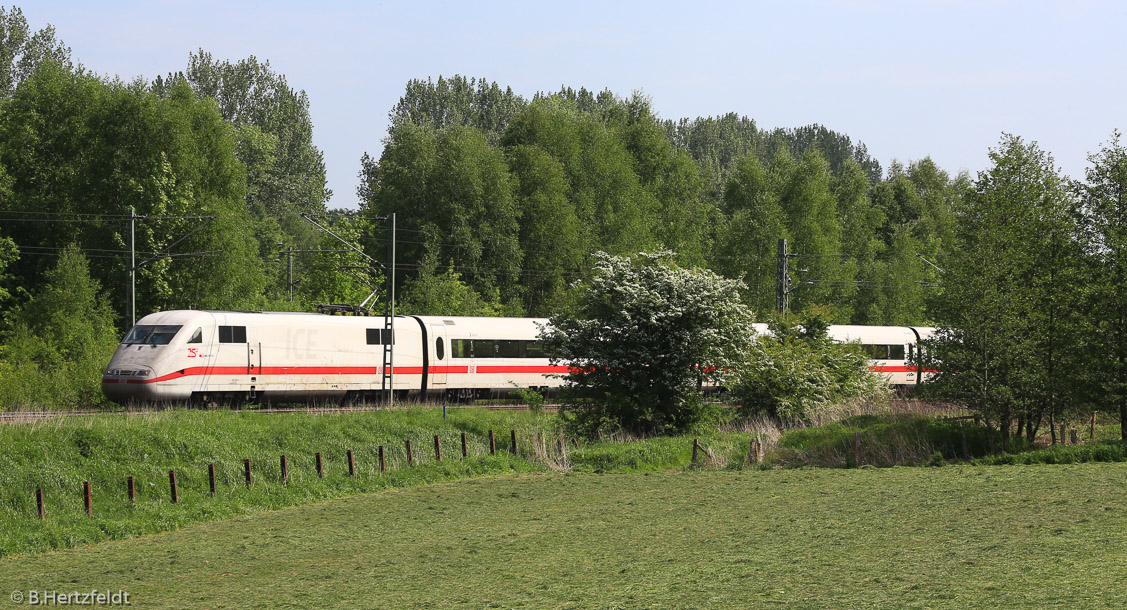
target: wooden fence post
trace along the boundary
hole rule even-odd
[[[511,432],[511,446],[512,452],[514,456],[519,456],[519,448],[517,442],[517,436],[514,428]]]
[[[215,467],[213,462],[208,465],[208,473],[210,493],[212,497],[216,496],[216,490]]]
[[[496,447],[494,431],[491,428],[488,432],[490,453],[492,455],[496,455]]]
[[[288,471],[287,458],[283,453],[280,458],[281,481],[284,485],[288,485]]]
[[[759,464],[761,460],[760,451],[760,443],[758,438],[754,438],[750,440],[749,455],[752,464]]]
[[[136,494],[135,481],[133,476],[129,476],[127,479],[127,494],[128,498],[131,503],[136,503]]]
[[[84,481],[84,503],[85,509],[89,517],[93,517],[92,505],[91,486],[89,481]]]
[[[170,470],[169,473],[170,490],[171,500],[174,504],[178,503],[178,490],[177,479],[175,470]]]
[[[1090,424],[1090,429],[1089,442],[1095,441],[1095,434],[1096,412],[1094,411],[1091,417]]]
[[[378,447],[378,451],[379,471],[381,474],[385,472],[385,449],[382,445]]]
[[[319,478],[323,478],[323,467],[322,456],[321,452],[316,452],[315,456],[316,468],[317,474]]]
[[[441,461],[441,457],[440,436],[435,434],[434,439],[434,448],[436,461]]]
[[[252,487],[252,474],[251,459],[245,459],[244,462],[245,479],[245,483],[248,487]]]
[[[353,451],[350,449],[346,451],[348,466],[348,470],[349,476],[355,476],[355,469],[354,456]]]
[[[407,463],[409,467],[413,467],[413,454],[411,441],[408,439],[405,444],[406,446]]]
[[[696,466],[698,461],[699,444],[698,439],[694,438],[692,446],[692,451],[691,466]]]
[[[1059,428],[1059,436],[1061,444],[1066,444],[1066,424],[1061,424]]]
[[[36,494],[37,512],[39,520],[45,520],[45,508],[44,503],[43,492],[42,488],[36,488]]]
[[[461,441],[462,455],[464,459],[468,457],[468,449],[467,436],[465,432],[461,432]]]
[[[1070,429],[1070,442],[1074,445],[1079,444],[1079,434],[1077,428]]]
[[[542,432],[537,431],[537,447],[538,455],[542,458],[546,458],[547,456]]]

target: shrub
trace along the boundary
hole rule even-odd
[[[751,316],[739,298],[740,282],[724,279],[708,271],[679,269],[668,263],[669,251],[652,254],[640,254],[633,258],[597,254],[594,276],[584,290],[576,315],[556,315],[541,335],[554,361],[578,365],[567,376],[560,416],[571,433],[591,438],[616,429],[646,434],[688,430],[709,416],[709,408],[700,390],[702,384],[721,383],[728,372],[746,358]]]
[[[734,401],[746,415],[762,414],[788,421],[805,422],[821,421],[832,404],[855,399],[884,400],[890,395],[886,381],[869,370],[866,358],[857,345],[834,343],[828,336],[828,324],[820,315],[814,314],[798,318],[776,319],[769,324],[771,334],[763,336],[751,352],[751,356],[740,365],[731,392]]]

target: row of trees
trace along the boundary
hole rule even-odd
[[[1127,171],[1127,152],[1118,132],[1091,158],[1085,182],[1072,182],[1062,176],[1048,153],[1016,136],[1005,135],[991,154],[992,167],[979,175],[971,193],[957,205],[956,246],[943,261],[943,289],[930,308],[941,330],[929,347],[932,364],[941,371],[929,389],[934,395],[959,401],[984,416],[1008,438],[1012,432],[1032,440],[1046,423],[1055,435],[1054,421],[1100,410],[1118,413],[1127,440]]]
[[[941,257],[951,246],[954,230],[953,206],[970,185],[965,176],[951,178],[928,159],[905,166],[894,162],[886,176],[864,147],[820,126],[791,130],[760,131],[751,120],[734,115],[674,122],[657,119],[647,98],[637,94],[628,98],[567,88],[526,101],[486,81],[458,77],[412,82],[391,114],[392,124],[380,159],[364,156],[360,194],[364,211],[377,216],[397,212],[407,236],[403,249],[408,268],[403,279],[431,281],[433,274],[455,272],[482,297],[504,310],[544,316],[574,301],[571,283],[590,276],[595,251],[623,255],[649,249],[670,248],[681,265],[707,267],[745,282],[744,301],[761,316],[775,308],[777,240],[788,237],[793,251],[803,256],[792,301],[797,309],[813,303],[830,304],[833,321],[861,323],[919,323],[927,318],[924,304],[938,273],[919,258]],[[368,243],[379,250],[381,235]],[[429,256],[443,264],[426,265]]]

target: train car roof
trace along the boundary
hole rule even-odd
[[[904,326],[872,326],[850,325],[830,325],[829,330],[829,336],[837,341],[846,342],[852,342],[857,341],[868,344],[895,344],[916,343],[917,336],[912,327]]]
[[[545,318],[515,318],[436,316],[414,316],[423,322],[427,326],[445,326],[448,338],[517,339],[523,339],[539,334],[541,328],[549,324],[549,320]]]

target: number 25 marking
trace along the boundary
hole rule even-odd
[[[188,356],[189,358],[200,357],[200,354],[198,354],[198,348],[188,348],[189,355]]]

